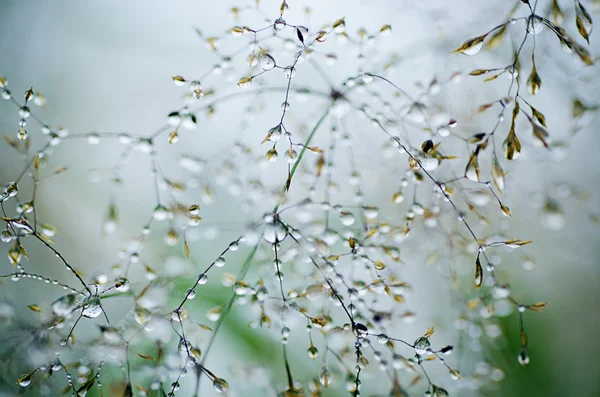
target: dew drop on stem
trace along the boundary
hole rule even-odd
[[[286,24],[286,21],[281,17],[276,19],[273,25],[273,27],[276,31],[280,31],[285,28]]]

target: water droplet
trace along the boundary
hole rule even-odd
[[[17,138],[22,141],[26,140],[28,136],[28,133],[25,128],[19,128],[18,132],[17,133]]]
[[[168,230],[168,231],[164,238],[165,245],[166,244],[170,246],[174,246],[178,243],[179,239],[179,237],[176,231],[172,228]]]
[[[268,71],[273,69],[276,65],[276,63],[273,57],[267,53],[265,52],[261,52],[259,56],[259,62],[260,66],[264,71]]]
[[[281,17],[277,19],[276,19],[273,26],[276,31],[280,31],[285,28],[286,24],[286,21]]]
[[[431,345],[428,339],[424,337],[420,337],[415,341],[414,346],[415,352],[420,355],[422,355],[426,353],[430,347]]]
[[[440,387],[433,385],[432,386],[433,392],[433,396],[436,397],[447,397],[449,396],[448,392],[444,389]]]
[[[468,55],[475,55],[481,51],[483,44],[483,39],[475,44],[461,51],[463,54]]]
[[[357,333],[358,333],[358,337],[362,339],[363,338],[368,334],[368,329],[364,324],[360,323],[356,323],[355,325]]]
[[[82,316],[90,318],[95,318],[99,316],[102,312],[102,308],[100,304],[100,300],[99,296],[95,295],[85,299],[83,303],[82,312]]]
[[[213,386],[214,390],[218,393],[222,393],[228,390],[228,384],[224,379],[220,378],[215,378],[213,382]]]
[[[344,32],[345,30],[346,24],[344,19],[340,19],[333,24],[333,28],[334,32],[339,34]]]
[[[377,207],[363,207],[364,213],[366,218],[369,219],[373,219],[377,218],[379,211]]]
[[[287,229],[285,225],[279,221],[273,221],[266,224],[265,229],[263,233],[263,238],[268,242],[272,244],[283,241],[287,235]]]
[[[27,118],[31,116],[30,109],[26,106],[24,106],[20,108],[18,112],[19,116],[23,118]]]
[[[519,354],[518,357],[518,362],[523,366],[524,366],[530,363],[530,358],[526,349],[522,349]]]
[[[52,305],[52,309],[55,314],[62,317],[67,315],[73,311],[77,305],[77,295],[73,294],[68,294],[56,300]]]
[[[207,319],[214,322],[218,320],[221,314],[222,310],[223,309],[219,306],[217,306],[207,311],[206,315]]]
[[[547,200],[544,206],[541,211],[541,224],[546,228],[552,231],[558,231],[565,227],[566,222],[566,218],[564,213],[556,201],[552,200]]]
[[[196,291],[193,289],[188,289],[186,293],[187,299],[189,300],[193,300],[196,296]]]
[[[517,66],[510,65],[512,66],[507,67],[504,73],[507,77],[508,79],[513,80],[517,78],[519,73],[516,67]]]
[[[226,261],[224,257],[221,256],[215,260],[215,266],[220,268],[225,266]]]
[[[544,24],[542,20],[538,17],[531,15],[528,21],[527,28],[527,32],[533,35],[537,35],[538,34],[543,30]]]
[[[87,134],[87,142],[92,145],[95,145],[99,143],[100,142],[100,138],[99,134],[95,132],[92,132]]]
[[[343,225],[348,226],[352,225],[355,221],[355,217],[351,212],[343,211],[342,211],[340,215],[340,219]]]
[[[297,159],[298,155],[298,154],[295,150],[291,149],[288,149],[286,152],[286,158],[288,163],[291,164]]]
[[[572,47],[570,43],[564,40],[561,40],[561,46],[564,52],[568,54],[571,54],[572,52]]]
[[[169,212],[168,208],[161,204],[158,204],[155,208],[153,212],[153,216],[154,220],[161,221],[165,220],[167,217]]]
[[[204,96],[204,92],[201,86],[201,85],[200,81],[195,80],[190,83],[190,89],[195,98],[198,99],[202,98]]]
[[[379,334],[377,337],[377,341],[381,344],[385,344],[386,343],[389,341],[389,337],[387,335],[383,334]]]
[[[231,32],[232,36],[237,37],[243,35],[244,31],[242,27],[238,26],[234,26],[231,30]]]
[[[272,142],[278,142],[281,137],[282,133],[282,129],[281,124],[277,124],[279,125],[273,127],[268,131],[267,136],[268,136],[268,140]]]
[[[502,299],[506,298],[510,296],[510,289],[506,286],[501,285],[497,285],[493,287],[492,294],[495,299]]]
[[[327,388],[331,383],[332,380],[330,371],[324,366],[323,366],[320,372],[319,380],[322,385]]]
[[[317,31],[316,41],[321,43],[325,41],[326,41],[328,33],[325,31],[319,31],[318,33]]]
[[[18,380],[18,384],[22,387],[26,387],[30,385],[31,383],[31,374],[24,374],[26,375],[22,375]]]
[[[176,310],[171,313],[171,320],[175,322],[181,322],[183,318],[183,316],[180,310]]]
[[[284,72],[285,76],[289,79],[293,78],[295,75],[296,71],[295,67],[291,66],[287,66],[284,70]]]

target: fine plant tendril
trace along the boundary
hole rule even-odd
[[[304,21],[286,20],[287,2],[268,10],[258,1],[231,9],[235,25],[224,36],[208,36],[196,28],[198,39],[221,61],[197,76],[171,75],[174,85],[185,90],[183,101],[167,114],[166,124],[149,133],[103,132],[71,133],[51,120],[44,95],[30,87],[22,97],[9,89],[7,78],[0,77],[3,105],[18,113],[17,133],[5,140],[23,159],[24,166],[0,193],[2,241],[7,248],[8,262],[0,276],[4,297],[0,318],[8,333],[24,331],[21,339],[7,353],[16,361],[29,344],[39,351],[26,373],[16,379],[15,389],[29,389],[36,395],[199,396],[209,392],[293,397],[385,392],[392,397],[419,394],[438,397],[495,391],[507,366],[494,360],[495,340],[501,335],[498,307],[516,311],[520,344],[507,346],[522,366],[529,364],[527,313],[542,311],[548,304],[522,301],[523,292],[508,286],[500,254],[520,255],[531,268],[533,258],[512,252],[533,242],[524,236],[506,236],[500,224],[512,217],[508,172],[525,147],[539,157],[562,148],[563,142],[551,140],[551,127],[533,99],[543,95],[542,79],[535,62],[555,56],[541,46],[559,46],[585,67],[593,68],[595,60],[581,40],[590,43],[593,21],[585,4],[575,0],[568,11],[558,3],[518,0],[506,6],[506,20],[446,53],[471,56],[513,45],[508,64],[452,73],[409,88],[396,83],[391,71],[402,66],[400,57],[379,56],[376,47],[392,33],[392,25],[350,33],[344,17],[319,28],[309,24],[313,16],[307,7]],[[129,221],[116,204],[125,169],[134,153],[140,153],[151,176],[153,210],[133,239],[120,248],[119,263],[88,276],[78,268],[54,227],[44,222],[39,188],[48,180],[69,173],[68,167],[49,170],[55,146],[82,139],[92,145],[115,140],[124,146],[108,170],[111,186],[101,230],[107,236]],[[411,310],[413,289],[405,265],[423,261],[422,276],[438,266],[449,291],[457,333],[432,336],[449,325],[433,324],[415,335],[409,326],[419,315]],[[176,161],[181,172],[175,177],[164,156],[225,105],[245,103],[239,118],[241,134],[230,136],[230,154],[217,151],[205,159],[190,151]],[[485,84],[505,75],[508,79],[502,97],[470,111],[469,117],[481,121],[484,132],[470,133],[471,127],[462,127],[464,115],[451,115],[439,96],[453,87],[481,75]],[[209,206],[228,194],[249,221],[229,228],[235,237],[212,257],[200,251],[198,239]],[[29,305],[11,296],[13,280],[33,289],[38,281],[60,290],[55,300]],[[572,136],[586,128],[600,108],[599,104],[573,99]],[[340,54],[328,52],[334,39],[357,59],[349,74],[332,73],[324,64],[335,62]],[[256,337],[262,356],[245,359],[225,340],[240,332],[240,339]],[[159,246],[190,266],[181,274],[160,263],[147,248]],[[543,206],[545,226],[560,230],[565,218],[558,203],[549,197]],[[377,201],[370,187],[391,176],[399,185],[385,203]],[[250,117],[270,106],[277,97],[277,117],[261,115],[262,137],[249,127]],[[572,15],[580,39],[562,27],[565,15]],[[35,314],[35,323],[15,313],[26,307]],[[43,250],[45,258],[29,257],[27,249]],[[258,17],[266,22],[253,28],[243,23]],[[410,253],[435,247],[424,259]],[[482,361],[492,368],[482,374],[474,363]],[[466,341],[478,330],[476,349]],[[361,162],[365,149],[378,154]],[[534,140],[520,140],[530,130]],[[81,328],[93,323],[93,333]]]

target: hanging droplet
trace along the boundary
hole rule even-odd
[[[348,226],[352,225],[355,221],[355,217],[352,212],[342,211],[340,215],[340,219],[343,225]]]
[[[234,26],[231,30],[231,32],[232,36],[237,37],[241,36],[244,32],[243,28],[239,26]]]
[[[433,396],[436,397],[448,397],[449,395],[449,393],[444,389],[438,386],[434,385],[432,385],[433,392]]]
[[[220,268],[225,266],[226,261],[224,257],[221,256],[215,260],[215,266]]]
[[[518,357],[518,362],[523,366],[524,366],[530,363],[530,358],[526,349],[522,349],[519,354]]]
[[[174,246],[178,243],[179,239],[179,236],[175,230],[171,228],[164,237],[164,243],[170,246]]]
[[[568,54],[571,54],[572,52],[572,45],[568,42],[564,40],[561,40],[561,46],[564,52]]]
[[[288,232],[286,226],[282,222],[278,221],[273,221],[266,224],[265,229],[263,233],[263,238],[268,242],[272,244],[283,241],[287,236]]]
[[[555,231],[561,230],[565,226],[566,222],[566,218],[564,213],[556,201],[548,199],[543,207],[541,211],[541,217],[540,221],[543,226],[550,230]]]
[[[404,200],[404,196],[402,192],[400,191],[401,192],[397,192],[394,194],[392,199],[395,204],[398,204],[403,202]]]
[[[473,181],[477,182],[480,180],[479,177],[479,172],[478,157],[476,152],[475,152],[471,154],[469,162],[467,164],[465,171],[465,177],[470,180]]]
[[[285,76],[289,79],[293,78],[295,75],[296,71],[295,67],[291,66],[287,66],[284,70]]]
[[[385,269],[386,267],[385,263],[383,261],[379,260],[377,260],[376,262],[375,260],[374,266],[376,270],[381,271]]]
[[[26,387],[30,385],[32,376],[31,374],[23,374],[17,381],[17,383],[22,387]]]
[[[290,164],[294,163],[298,156],[298,154],[295,150],[291,149],[288,149],[286,152],[286,158],[288,163]]]
[[[307,351],[308,356],[312,359],[316,359],[318,356],[318,351],[317,347],[311,344]]]
[[[181,322],[183,318],[183,314],[182,314],[181,310],[176,310],[171,313],[171,320],[175,322]]]
[[[358,337],[362,339],[363,338],[368,334],[368,329],[364,324],[360,323],[356,323],[355,326],[358,336]]]
[[[382,344],[386,344],[389,340],[389,337],[387,335],[383,334],[379,334],[377,337],[377,339],[378,343]]]
[[[253,79],[252,77],[243,77],[237,82],[238,86],[242,88],[246,88],[250,87],[251,84]]]
[[[345,30],[346,25],[345,20],[346,19],[342,18],[333,23],[332,26],[334,32],[340,34],[344,32]]]
[[[222,310],[223,309],[219,306],[217,306],[207,311],[206,314],[207,319],[214,322],[218,320],[221,314]]]
[[[100,138],[99,134],[95,132],[90,132],[92,133],[88,133],[86,139],[87,137],[87,142],[92,145],[95,145],[99,143],[100,142]]]
[[[529,17],[529,18],[527,26],[527,32],[533,35],[537,35],[538,34],[543,30],[544,24],[544,22],[538,17],[533,15]]]
[[[52,310],[56,315],[61,317],[65,316],[69,314],[74,310],[77,305],[77,295],[73,294],[68,294],[56,300],[52,305]]]
[[[82,316],[90,318],[95,318],[99,316],[102,312],[102,308],[100,304],[100,299],[98,295],[92,296],[85,299],[83,303],[82,312]]]
[[[429,339],[424,337],[420,337],[415,341],[414,346],[415,352],[420,355],[424,354],[429,350],[431,345]]]
[[[269,54],[265,52],[261,52],[259,55],[259,64],[261,68],[265,71],[268,71],[273,69],[276,65],[276,63],[273,57]]]
[[[137,304],[136,304],[134,308],[134,318],[137,323],[142,326],[143,326],[149,321],[152,316],[152,313],[147,309]]]
[[[319,380],[322,385],[327,388],[331,383],[332,380],[330,371],[325,367],[327,366],[322,366],[319,377]]]
[[[376,207],[363,207],[364,214],[367,219],[376,219],[379,213],[379,209]]]
[[[479,53],[483,46],[483,38],[480,37],[464,44],[463,45],[459,51],[464,54],[467,55],[475,55]]]
[[[270,317],[265,314],[263,314],[260,319],[260,324],[261,328],[267,329],[271,327],[272,323]]]
[[[178,86],[182,86],[185,82],[186,81],[182,76],[176,75],[177,76],[172,76],[172,80],[174,84]]]
[[[186,293],[187,298],[188,300],[192,300],[196,297],[196,293],[195,289],[188,289]]]
[[[26,106],[24,106],[19,109],[18,113],[21,118],[27,118],[31,116],[30,109]]]
[[[164,205],[160,204],[158,204],[155,208],[153,212],[153,216],[154,220],[161,221],[165,220],[167,218],[169,211]]]
[[[506,68],[504,73],[508,79],[513,80],[517,78],[519,74],[518,69],[513,65],[510,66]]]
[[[26,140],[28,136],[28,133],[26,129],[22,127],[18,130],[17,134],[17,138],[22,141]]]
[[[269,130],[267,134],[267,138],[266,138],[268,141],[275,142],[279,141],[282,135],[282,129],[281,124],[277,124],[279,125],[273,127]]]
[[[204,96],[204,92],[201,86],[201,85],[200,81],[195,80],[190,83],[190,89],[195,98],[198,99],[202,98]]]
[[[285,28],[286,24],[286,21],[281,17],[277,19],[276,19],[273,26],[276,31],[280,31]]]
[[[224,379],[220,378],[215,378],[213,382],[213,386],[214,390],[218,393],[222,393],[228,390],[228,384]]]

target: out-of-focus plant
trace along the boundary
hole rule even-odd
[[[264,395],[325,395],[325,389],[344,390],[357,397],[366,384],[364,372],[379,373],[376,383],[393,397],[415,392],[441,397],[460,387],[491,391],[504,376],[501,363],[489,362],[493,370],[481,372],[466,357],[468,344],[434,339],[434,325],[417,337],[401,330],[417,315],[404,304],[412,286],[403,277],[402,246],[418,245],[441,233],[441,245],[427,256],[425,265],[448,262],[448,288],[455,291],[457,327],[468,340],[470,326],[483,330],[492,342],[501,332],[494,312],[500,301],[517,309],[521,346],[511,346],[520,365],[530,364],[525,327],[528,312],[541,311],[547,304],[526,302],[496,275],[498,249],[517,249],[532,242],[524,236],[505,236],[499,226],[502,217],[511,218],[511,210],[503,203],[507,172],[522,150],[521,135],[532,133],[541,151],[560,149],[561,142],[553,142],[543,111],[534,106],[534,95],[544,95],[536,60],[549,55],[536,50],[536,41],[546,40],[591,66],[595,59],[562,24],[566,10],[555,0],[550,3],[520,0],[507,10],[506,22],[466,41],[453,51],[471,56],[502,46],[506,35],[517,39],[512,58],[506,66],[474,69],[465,75],[485,77],[485,82],[507,76],[506,95],[475,110],[477,117],[496,111],[495,122],[483,132],[469,133],[435,99],[449,85],[460,84],[463,72],[454,72],[420,87],[416,93],[398,86],[387,75],[401,60],[378,53],[377,43],[392,33],[391,25],[349,33],[344,17],[319,28],[309,27],[310,9],[306,9],[306,21],[286,20],[287,1],[277,10],[263,10],[259,4],[231,9],[236,24],[224,36],[197,35],[221,61],[200,76],[171,76],[175,85],[185,88],[183,103],[167,115],[167,124],[149,135],[93,132],[75,135],[54,124],[46,111],[44,95],[30,87],[23,96],[10,91],[6,78],[0,77],[1,96],[18,111],[16,134],[5,141],[27,159],[21,173],[5,185],[0,197],[3,227],[2,238],[10,262],[1,278],[28,284],[42,281],[64,289],[66,294],[52,302],[26,306],[38,315],[38,323],[28,326],[18,319],[24,302],[2,302],[2,320],[7,328],[27,330],[28,343],[40,352],[37,365],[16,380],[17,385],[50,396],[57,385],[64,385],[64,393],[80,397],[94,390],[101,395],[146,396],[197,395],[206,378],[218,393],[254,388]],[[38,185],[68,169],[48,170],[45,164],[53,149],[63,141],[84,138],[90,144],[117,138],[124,146],[119,162],[112,168],[112,191],[102,229],[108,235],[128,220],[116,207],[121,169],[133,151],[147,154],[155,188],[155,208],[135,242],[122,250],[120,263],[88,277],[82,273],[52,240],[57,231],[36,216]],[[281,117],[269,121],[258,154],[253,136],[231,136],[232,155],[223,160],[184,155],[177,162],[187,176],[176,182],[163,172],[156,144],[166,141],[172,145],[218,111],[221,102],[244,99],[248,103],[239,116],[243,126],[276,94],[280,96]],[[272,347],[282,355],[283,372],[276,363],[249,361],[233,379],[212,371],[207,360],[226,318],[232,315],[236,305],[246,306],[252,334],[265,334],[281,343]],[[186,191],[201,192],[203,208],[217,199],[211,184],[223,184],[249,213],[263,212],[214,258],[204,258],[185,235],[202,224],[200,203],[188,202]],[[397,175],[398,188],[385,211],[369,201],[353,138],[363,133],[386,137],[378,172]],[[152,267],[141,250],[152,234],[163,234],[166,246],[180,247],[180,255],[203,269],[196,275],[172,276],[164,266]],[[190,310],[190,301],[203,298],[213,269],[230,265],[237,274],[225,273],[221,281],[230,294],[203,316]],[[55,281],[43,275],[48,264],[29,262],[25,244],[40,244],[68,271],[64,278]],[[335,51],[356,53],[354,74],[331,76],[322,65],[335,62],[339,54],[328,51],[330,41],[336,41]],[[583,2],[575,0],[568,12],[574,15],[578,35],[589,44],[593,21]],[[551,229],[561,228],[565,218],[556,200],[547,199],[542,222]],[[599,108],[576,99],[572,108],[577,130],[584,127],[579,121]],[[103,308],[107,298],[119,299],[129,308],[124,318],[115,318]],[[314,116],[294,120],[294,102],[314,102]],[[258,363],[272,378],[260,385],[246,379]],[[466,282],[453,268],[466,257],[472,265],[472,277]],[[290,342],[306,344],[306,364],[298,358],[290,359]],[[78,335],[79,323],[98,321],[98,336]],[[308,69],[322,78],[306,86],[295,82]],[[254,13],[268,20],[261,26],[246,26],[245,17]],[[246,255],[238,269],[227,261],[232,252],[240,250]],[[428,370],[435,365],[447,368],[449,378],[431,377]],[[227,54],[220,49],[223,41],[240,43],[239,49]],[[352,125],[358,117],[367,120],[374,129],[368,132]],[[170,299],[157,303],[150,292],[164,289]],[[14,360],[26,355],[28,347],[14,346]],[[320,364],[312,376],[304,376],[313,359]],[[219,77],[240,73],[237,85]],[[460,155],[456,142],[468,149],[467,159]],[[21,194],[22,186],[33,186],[31,195]],[[178,296],[179,285],[186,285],[184,295]],[[483,344],[483,356],[494,344]],[[106,368],[122,368],[120,376]],[[534,262],[525,254],[526,269]],[[352,202],[343,201],[351,191]]]

